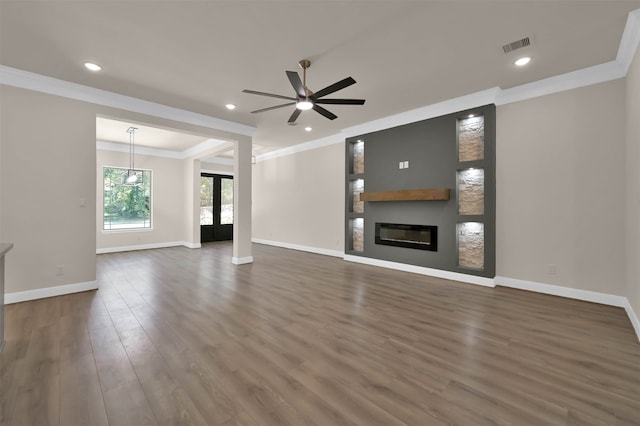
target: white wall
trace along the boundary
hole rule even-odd
[[[344,143],[338,143],[320,148],[258,162],[253,167],[253,239],[281,242],[296,245],[344,252],[344,190],[345,160]]]
[[[0,85],[0,109],[2,157],[1,162],[2,199],[0,216],[3,241],[14,242],[15,246],[6,259],[5,293],[22,292],[46,287],[93,282],[96,278],[95,248],[96,244],[95,223],[96,212],[95,201],[96,188],[95,171],[95,112],[88,109],[84,103]],[[57,275],[59,265],[63,265],[64,275]],[[84,199],[84,207],[79,206]]]
[[[626,255],[627,267],[626,294],[636,315],[640,317],[640,177],[640,49],[636,51],[635,57],[626,79],[626,197]]]
[[[184,195],[184,160],[157,157],[135,154],[135,160],[136,168],[152,170],[152,229],[131,232],[113,231],[106,231],[102,230],[103,208],[103,183],[102,179],[103,167],[129,167],[129,154],[120,152],[97,150],[96,155],[96,239],[97,243],[96,247],[99,252],[110,249],[134,246],[185,242],[184,225],[187,206],[183,203]]]
[[[497,210],[497,275],[512,278],[616,295],[625,294],[624,179],[625,138],[624,79],[609,82],[501,106],[497,110]],[[548,274],[548,264],[557,265],[557,275]]]

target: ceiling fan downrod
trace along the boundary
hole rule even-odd
[[[306,73],[311,64],[310,60],[304,59],[299,61],[298,65],[303,69],[303,86],[307,95],[307,97],[310,97],[313,93],[308,88],[306,84]]]

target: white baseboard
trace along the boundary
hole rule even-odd
[[[571,288],[511,278],[496,276],[495,279],[496,285],[530,291],[558,296],[607,305],[624,308],[633,326],[639,341],[640,341],[640,322],[627,297]]]
[[[448,271],[400,263],[376,259],[358,256],[348,255],[344,254],[343,259],[348,261],[381,267],[408,272],[452,280],[489,287],[495,287],[494,279],[483,277]]]
[[[198,249],[201,248],[201,244],[200,243],[196,243],[184,242],[184,241],[180,244],[188,248],[194,249]]]
[[[268,245],[290,249],[308,252],[335,257],[343,257],[344,253],[340,251],[300,245],[281,242],[261,239],[252,238],[252,242],[260,244]]]
[[[240,258],[236,257],[232,257],[232,264],[239,265],[251,263],[253,263],[253,259],[254,260],[252,256],[248,256],[246,257],[242,257]]]
[[[96,254],[102,254],[120,252],[142,250],[183,246],[190,248],[199,248],[201,247],[200,243],[191,243],[183,241],[176,241],[172,242],[156,243],[116,247],[102,248],[96,249]]]
[[[619,307],[624,307],[628,300],[624,297],[590,291],[571,288],[523,280],[504,277],[500,276],[495,276],[496,285],[501,286],[514,288],[575,299]]]
[[[4,304],[10,304],[45,298],[81,292],[98,289],[97,281],[91,281],[89,282],[78,283],[37,289],[11,293],[6,293],[4,296]]]

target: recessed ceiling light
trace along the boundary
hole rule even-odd
[[[102,68],[98,65],[94,63],[89,62],[85,62],[84,65],[88,70],[95,71],[100,71]]]
[[[473,118],[474,116],[474,114],[470,114],[469,113],[468,118]]]
[[[226,104],[225,107],[229,110],[234,110],[236,107],[236,105],[232,104]]]
[[[305,127],[305,131],[309,132],[313,130],[312,129],[311,127]]]
[[[529,63],[531,59],[530,57],[523,57],[515,61],[515,65],[519,66],[523,66]]]

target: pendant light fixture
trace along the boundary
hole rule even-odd
[[[129,127],[127,130],[130,136],[130,159],[129,168],[126,175],[126,183],[130,185],[136,185],[138,178],[138,176],[135,170],[134,160],[135,148],[135,132],[139,129],[134,127]]]

